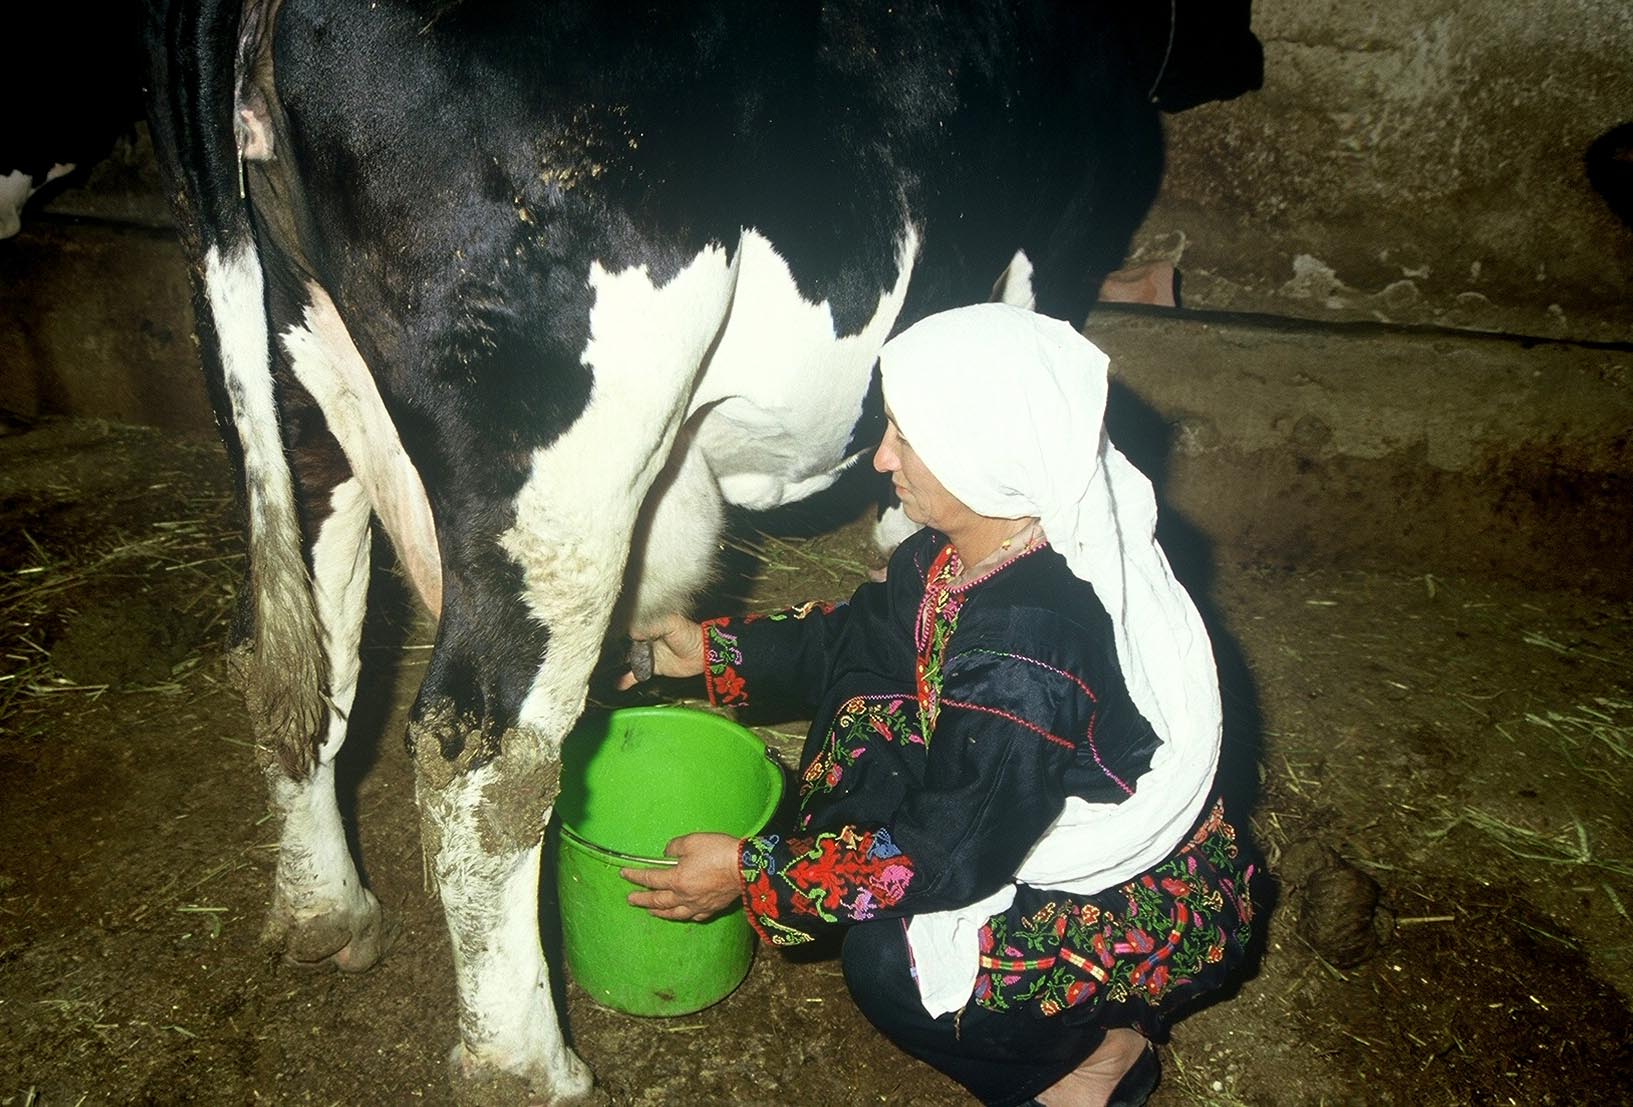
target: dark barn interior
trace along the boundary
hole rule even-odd
[[[1157,485],[1166,548],[1213,631],[1224,687],[1229,789],[1270,872],[1259,956],[1231,996],[1181,1021],[1166,1044],[1155,1107],[1633,1103],[1633,480],[1633,18],[1618,0],[1516,5],[1260,1],[1252,16],[1265,59],[1262,89],[1166,115],[1167,161],[1161,194],[1135,237],[1127,264],[1175,267],[1181,306],[1100,302],[1085,330],[1112,357],[1111,435]],[[226,647],[244,561],[234,492],[197,366],[188,284],[144,129],[132,125],[107,157],[36,196],[0,257],[0,835],[0,1106],[111,1103],[447,1103],[455,1002],[443,912],[425,874],[402,731],[434,630],[380,554],[362,690],[341,767],[354,851],[394,930],[381,964],[361,975],[295,973],[261,942],[273,838]],[[759,950],[747,981],[721,1004],[679,1019],[637,1019],[598,1007],[570,981],[564,992],[572,1040],[614,1103],[950,1106],[973,1102],[956,1084],[898,1053],[852,1008],[833,958]],[[749,609],[850,594],[873,562],[867,505],[837,494],[806,514],[737,519],[723,601]],[[784,763],[798,757],[803,720],[756,728]]]

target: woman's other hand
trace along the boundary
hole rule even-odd
[[[670,920],[700,922],[717,915],[739,901],[741,886],[738,839],[723,833],[693,833],[672,839],[665,848],[665,855],[677,859],[677,865],[667,868],[627,868],[620,871],[624,878],[647,889],[631,893],[627,898],[631,905],[647,909],[654,916]]]

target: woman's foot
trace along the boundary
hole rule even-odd
[[[1153,1049],[1144,1037],[1132,1029],[1119,1028],[1107,1031],[1101,1045],[1071,1073],[1035,1097],[1035,1101],[1046,1107],[1137,1107],[1145,1102],[1156,1082],[1158,1067]]]

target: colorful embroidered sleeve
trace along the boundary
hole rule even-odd
[[[845,604],[811,602],[767,615],[752,615],[739,619],[716,619],[704,624],[705,680],[711,702],[718,706],[747,704],[751,695],[756,704],[780,701],[814,713],[834,687],[836,668],[859,665],[884,675],[900,664],[903,688],[909,687],[911,658],[879,657],[896,643],[909,650],[912,613],[923,590],[923,553],[937,537],[923,530],[896,550],[887,581],[862,584]]]
[[[1013,654],[991,652],[972,663],[956,657],[949,663],[940,689],[942,709],[929,741],[921,780],[884,799],[885,783],[871,783],[843,794],[819,795],[807,808],[812,817],[809,830],[744,840],[742,871],[748,915],[765,941],[784,946],[808,941],[824,928],[879,917],[904,916],[964,906],[988,895],[1012,878],[1024,856],[1059,812],[1079,760],[1093,761],[1084,751],[1095,724],[1097,704],[1087,681],[1057,667]],[[877,815],[877,822],[857,819],[863,811]],[[871,810],[870,794],[879,794],[881,806]],[[849,816],[835,826],[834,812]]]
[[[914,877],[913,861],[895,846],[887,829],[845,826],[836,831],[784,840],[775,835],[749,837],[742,842],[742,873],[746,914],[764,941],[783,947],[808,942],[825,927],[868,920],[895,907],[905,895]]]
[[[709,620],[703,624],[704,678],[710,702],[717,706],[739,706],[749,703],[751,687],[756,700],[791,698],[802,705],[814,705],[825,687],[833,645],[842,630],[847,614],[847,606],[814,601],[769,614]]]

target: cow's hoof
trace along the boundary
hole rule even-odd
[[[611,1102],[610,1096],[594,1083],[590,1070],[576,1054],[568,1050],[565,1071],[552,1071],[542,1066],[533,1066],[531,1071],[515,1072],[490,1061],[479,1059],[462,1045],[457,1045],[450,1056],[451,1080],[455,1102],[461,1107],[514,1107],[525,1104],[529,1107],[607,1107]]]
[[[380,905],[373,895],[365,891],[363,901],[358,908],[302,917],[275,909],[269,920],[265,936],[271,942],[281,946],[285,962],[300,969],[337,968],[346,973],[358,973],[371,968],[389,946],[392,931],[385,923]]]

